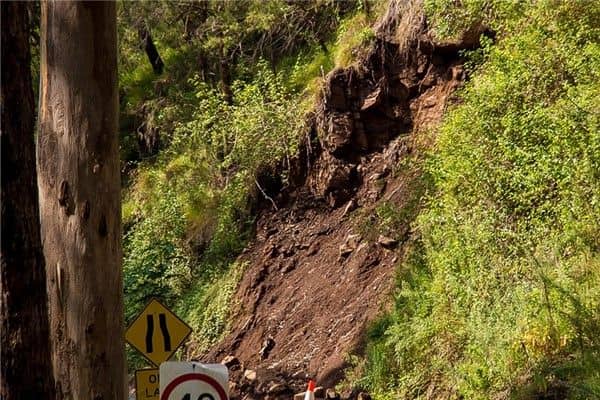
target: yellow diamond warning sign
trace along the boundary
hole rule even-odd
[[[139,351],[150,361],[157,366],[170,358],[191,332],[191,328],[157,300],[153,298],[144,309],[137,317],[125,332],[125,338],[127,342]]]
[[[136,400],[159,400],[159,369],[143,369],[135,371]]]

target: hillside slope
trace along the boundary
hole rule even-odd
[[[421,192],[418,167],[406,162],[414,156],[415,148],[427,129],[438,122],[454,90],[461,85],[464,75],[458,50],[472,46],[473,42],[447,44],[435,43],[427,36],[424,21],[416,11],[400,21],[393,18],[397,13],[391,12],[379,23],[375,43],[363,60],[351,68],[334,70],[327,76],[322,96],[315,112],[309,139],[304,143],[292,175],[297,184],[274,199],[276,206],[266,200],[257,220],[256,237],[239,259],[248,264],[235,296],[234,324],[229,335],[205,356],[205,360],[220,361],[227,356],[236,356],[244,367],[234,371],[237,391],[263,396],[272,382],[284,382],[290,388],[281,395],[286,399],[293,390],[302,390],[306,376],[316,377],[319,384],[329,386],[340,381],[347,356],[359,345],[367,325],[385,305],[393,286],[395,265],[403,253],[403,244],[409,236],[409,223],[414,216]],[[240,378],[243,369],[258,370],[258,384]],[[412,24],[403,36],[396,35],[401,24]]]

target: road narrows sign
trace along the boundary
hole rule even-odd
[[[159,400],[159,369],[142,369],[135,372],[136,400]]]
[[[171,357],[191,332],[191,328],[166,307],[157,300],[153,298],[136,318],[126,331],[125,338],[128,343],[139,351],[152,363],[157,366]]]
[[[193,362],[165,362],[160,365],[160,400],[229,400],[228,387],[229,374],[226,366],[219,364],[204,364]]]

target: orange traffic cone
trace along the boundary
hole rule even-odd
[[[314,389],[315,391],[315,383],[313,380],[309,380],[308,385],[307,392],[306,390],[304,400],[315,400]]]

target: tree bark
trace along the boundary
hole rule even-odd
[[[230,85],[231,77],[227,53],[224,48],[223,44],[221,44],[219,53],[220,53],[219,69],[220,75],[220,84],[224,99],[228,104],[233,104],[233,93]]]
[[[123,309],[119,158],[117,129],[118,123],[116,7],[115,2],[79,2],[45,1],[42,5],[41,82],[38,148],[38,161],[42,239],[47,268],[50,305],[50,326],[53,339],[53,362],[58,394],[68,399],[120,400],[126,397],[123,327]]]
[[[162,74],[164,66],[164,64],[153,41],[152,37],[149,31],[146,27],[141,27],[138,31],[139,36],[150,63],[151,63],[154,73],[158,75]]]
[[[2,26],[1,43],[2,72],[1,77],[1,158],[1,204],[2,231],[1,248],[1,297],[0,306],[2,355],[1,359],[0,396],[3,400],[24,399],[55,399],[50,352],[50,343],[45,271],[40,236],[38,196],[35,167],[34,122],[34,103],[30,71],[29,24],[27,13],[28,4],[24,2],[1,2],[1,22]]]

